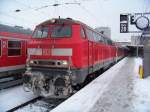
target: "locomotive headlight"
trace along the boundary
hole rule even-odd
[[[32,60],[31,59],[30,64],[34,64],[34,61]]]
[[[63,62],[62,60],[62,64],[66,66],[67,64],[68,66],[68,62],[64,60]]]

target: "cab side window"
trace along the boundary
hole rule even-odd
[[[94,41],[94,39],[93,32],[91,30],[87,29],[86,28],[86,32],[88,40],[93,41]]]
[[[83,28],[81,26],[80,34],[81,32],[81,36],[84,40],[85,38],[85,33]]]

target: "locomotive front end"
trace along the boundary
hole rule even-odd
[[[67,96],[71,94],[73,92],[72,87],[75,77],[72,73],[73,63],[72,58],[73,60],[73,45],[69,42],[73,41],[72,35],[72,26],[59,20],[56,21],[58,22],[54,21],[45,22],[41,25],[37,26],[34,32],[31,40],[28,44],[28,54],[27,65],[27,69],[24,75],[24,89],[27,90],[33,91],[34,94],[40,95],[46,97],[58,97]]]

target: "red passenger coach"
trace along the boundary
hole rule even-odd
[[[25,30],[16,26],[17,27],[13,27],[5,25],[0,24],[0,78],[4,78],[10,76],[17,76],[15,75],[20,74],[18,75],[19,77],[24,70],[25,72],[25,67],[27,55],[26,48],[27,50],[27,40],[30,38],[31,32],[30,30]]]
[[[32,90],[36,94],[47,96],[58,96],[69,95],[73,90],[77,86],[83,84],[89,75],[91,76],[92,74],[101,69],[106,68],[113,64],[118,60],[124,57],[123,53],[120,53],[121,49],[117,48],[114,43],[110,39],[86,25],[78,21],[70,19],[53,19],[42,23],[37,26],[32,36],[32,38],[28,44],[28,52],[29,56],[27,66],[28,64],[28,68],[24,76],[24,85]],[[120,52],[119,56],[117,53]]]

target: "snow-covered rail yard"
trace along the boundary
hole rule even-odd
[[[41,98],[38,99],[37,96],[35,96],[30,92],[24,92],[22,86],[19,86],[2,90],[0,92],[0,112],[10,111],[21,112],[45,112],[49,111],[54,112],[149,112],[150,110],[149,106],[150,104],[150,87],[146,85],[150,85],[150,78],[143,79],[139,79],[138,70],[139,72],[139,67],[142,63],[142,59],[140,58],[126,57],[119,62],[115,65],[113,66],[90,83],[65,101],[63,100],[65,99],[57,100],[59,99],[55,100],[50,99],[46,101]],[[21,107],[19,109],[18,106],[20,106]],[[36,99],[37,98],[37,100],[33,100]],[[30,103],[25,103],[28,102]],[[12,109],[15,108],[17,109]]]
[[[22,86],[18,86],[16,87],[15,87],[7,89],[0,91],[0,112],[14,112],[12,111],[19,112],[25,112],[34,111],[39,112],[48,111],[52,109],[59,104],[64,100],[66,99],[46,99],[41,97],[35,96],[30,92],[26,92],[24,91]]]

